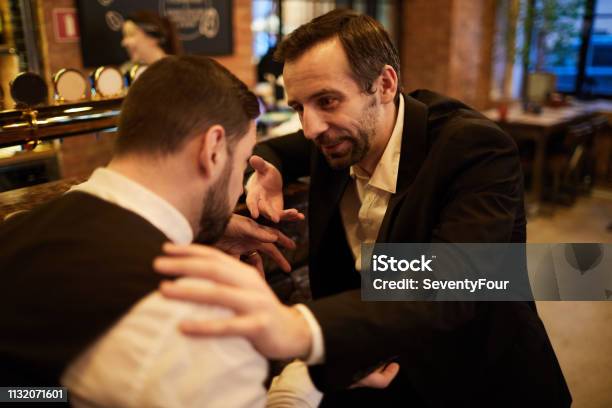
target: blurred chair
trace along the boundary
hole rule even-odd
[[[610,131],[610,123],[608,117],[601,115],[594,118],[591,123],[594,129],[595,137],[599,136],[602,133]],[[608,151],[609,156],[608,161],[608,173],[607,175],[609,180],[612,179],[612,151]],[[595,149],[593,149],[593,165],[592,163],[593,174],[595,174]],[[612,221],[606,227],[607,232],[612,232]]]
[[[594,129],[594,141],[592,149],[592,161],[590,170],[594,180],[599,177],[598,181],[605,183],[608,182],[612,182],[612,146],[609,141],[605,140],[610,138],[610,121],[607,115],[600,115],[594,118],[593,118],[591,122]]]
[[[552,202],[558,204],[571,205],[575,200],[578,194],[588,192],[592,186],[592,174],[588,170],[591,166],[589,158],[592,154],[591,149],[593,142],[595,129],[591,121],[570,126],[565,134],[561,143],[553,147],[549,153],[547,163],[547,168],[552,181],[551,191],[549,197]]]

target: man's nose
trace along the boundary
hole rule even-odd
[[[322,116],[315,111],[310,109],[304,109],[302,117],[302,126],[304,134],[306,138],[314,140],[321,134],[328,130],[329,126]]]

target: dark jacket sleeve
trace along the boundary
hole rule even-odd
[[[484,302],[363,302],[357,289],[312,302],[309,306],[322,328],[325,351],[325,363],[311,368],[311,373],[317,386],[323,391],[345,388],[384,362],[398,355],[443,355],[454,347],[453,335],[486,311],[488,305]],[[431,151],[428,160],[438,160],[441,171],[436,174],[440,195],[445,197],[431,236],[432,242],[508,242],[511,236],[518,206],[522,205],[521,172],[517,149],[512,139],[493,125],[479,123],[443,130]],[[411,213],[404,220],[401,211],[394,222],[403,222],[408,229]],[[415,367],[401,367],[402,370],[415,370]]]
[[[293,181],[301,177],[310,175],[310,167],[311,155],[315,148],[312,142],[305,138],[301,131],[289,135],[273,138],[261,143],[257,143],[252,154],[260,156],[272,164],[279,170],[283,177],[285,183]],[[254,171],[249,167],[246,174],[247,177]]]

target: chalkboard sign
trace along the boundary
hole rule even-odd
[[[128,60],[128,55],[121,46],[122,35],[121,28],[126,17],[139,10],[150,10],[167,17],[175,24],[185,53],[208,55],[225,55],[233,53],[232,22],[232,0],[77,0],[81,38],[81,46],[84,66],[93,67],[104,65],[118,65]]]

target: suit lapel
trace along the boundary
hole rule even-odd
[[[423,163],[427,153],[427,124],[428,110],[426,105],[405,93],[404,98],[405,109],[400,161],[398,174],[396,194],[391,197],[377,238],[377,242],[386,242],[390,227],[394,218],[393,214],[396,207],[410,187]]]
[[[338,209],[340,200],[350,178],[349,169],[338,171],[330,168],[321,153],[317,152],[318,158],[315,172],[312,176],[311,185],[319,187],[315,190],[311,188],[309,204],[310,230],[309,232],[312,248],[316,248],[321,241],[324,234],[328,227],[333,214]]]

